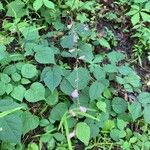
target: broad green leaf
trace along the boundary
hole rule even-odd
[[[22,113],[22,117],[21,115],[23,122],[23,133],[24,135],[31,130],[35,129],[35,127],[36,129],[39,124],[39,118],[37,116],[33,115],[28,111],[24,111],[26,112]]]
[[[119,97],[115,97],[112,101],[112,107],[115,112],[119,114],[122,113],[124,113],[127,109],[127,102],[123,99]]]
[[[17,115],[11,114],[12,115],[8,115],[4,117],[0,118],[0,129],[1,127],[0,136],[0,140],[7,142],[14,143],[20,143],[21,139],[22,129],[22,122],[21,120]]]
[[[55,8],[55,6],[53,2],[49,0],[43,0],[43,2],[46,7],[54,10]]]
[[[131,17],[131,21],[133,25],[135,25],[140,22],[140,15],[141,14],[137,13]]]
[[[74,37],[71,33],[71,35],[63,36],[61,39],[60,43],[63,48],[69,48],[69,49],[73,48],[75,42],[74,41]]]
[[[55,64],[54,51],[52,48],[47,47],[43,47],[42,49],[36,52],[35,56],[35,60],[40,63],[43,64]]]
[[[6,91],[7,95],[11,93],[13,89],[13,85],[9,83],[10,84],[5,85],[8,87],[6,87]]]
[[[126,128],[127,123],[125,121],[118,119],[117,120],[117,126],[120,130],[124,130],[125,126]]]
[[[116,65],[110,64],[105,65],[103,67],[104,71],[108,72],[109,73],[114,73],[118,72],[118,67]]]
[[[10,17],[20,18],[24,16],[25,14],[26,16],[26,10],[24,8],[25,4],[20,0],[17,0],[13,1],[9,3],[8,2],[7,8],[8,6],[8,10],[6,16],[12,16]]]
[[[120,137],[119,136],[120,132],[119,129],[115,129],[111,130],[110,134],[111,138],[115,141],[119,141]]]
[[[144,112],[143,110],[144,116],[144,120],[148,123],[150,124],[150,104],[146,104],[144,107]]]
[[[78,53],[80,57],[79,58],[84,56],[84,59],[82,59],[86,61],[87,59],[87,61],[93,59],[94,58],[93,53],[93,49],[91,44],[84,43],[80,43],[79,45],[79,49]]]
[[[144,104],[142,105],[149,104],[150,102],[150,93],[146,92],[141,92],[143,93],[140,93],[138,97],[137,97],[140,103]]]
[[[141,14],[143,21],[148,22],[146,21],[150,22],[150,15],[147,13],[143,12],[139,13]]]
[[[20,74],[16,72],[16,73],[11,74],[11,77],[14,82],[17,82],[21,80],[21,75]]]
[[[51,111],[50,117],[48,118],[55,120],[61,120],[61,119],[65,113],[67,111],[68,111],[67,105],[66,104],[61,102],[62,103],[59,103],[54,107],[53,108]]]
[[[37,144],[35,143],[32,143],[28,144],[28,149],[26,150],[39,150],[39,148]]]
[[[80,124],[79,122],[76,126],[76,130],[74,131],[76,131],[76,135],[79,140],[81,141],[87,146],[89,142],[90,138],[90,128],[86,123],[82,122]]]
[[[106,103],[102,101],[98,101],[96,104],[96,105],[98,108],[99,109],[104,112],[106,113]]]
[[[88,26],[87,24],[78,23],[76,24],[75,25],[76,31],[79,36],[85,38],[91,35],[91,31]]]
[[[18,100],[21,101],[23,100],[26,89],[23,87],[25,86],[19,85],[15,87],[11,93],[11,95],[13,98]]]
[[[115,124],[113,120],[106,120],[106,122],[105,122],[103,127],[102,130],[105,131],[111,131],[114,127],[115,129]]]
[[[0,96],[5,94],[7,86],[6,85],[4,82],[0,81]]]
[[[6,47],[4,45],[0,44],[0,61],[4,59],[6,56]]]
[[[52,93],[54,91],[56,87],[60,84],[62,78],[61,74],[62,76],[62,73],[59,67],[57,66],[56,66],[52,68],[48,68],[50,69],[46,72],[44,78],[43,76],[44,80],[43,78],[45,85],[46,83],[46,85],[51,91]]]
[[[30,86],[30,90],[29,88],[25,93],[25,99],[30,102],[36,102],[42,100],[46,99],[45,98],[45,90],[44,86],[40,83],[39,82],[35,82],[31,84],[33,85]]]
[[[140,103],[135,101],[136,102],[133,102],[130,106],[129,104],[128,108],[131,114],[134,121],[142,115],[142,108]]]
[[[58,100],[58,97],[59,95],[57,90],[54,90],[53,94],[48,88],[46,91],[46,93],[45,100],[47,104],[48,104],[52,106],[56,104],[57,104]]]
[[[132,73],[133,73],[132,67],[131,69],[129,66],[120,66],[118,69],[121,74],[124,75],[128,75]]]
[[[102,38],[98,40],[99,44],[102,46],[110,49],[110,45],[106,39]]]
[[[37,71],[36,66],[35,66],[31,64],[24,64],[22,67],[21,72],[23,77],[28,78],[29,78],[29,79],[34,77],[35,75],[36,77]]]
[[[69,81],[64,78],[61,83],[60,86],[61,91],[66,94],[68,95],[72,95],[71,94],[74,89],[70,83]]]
[[[102,92],[109,86],[109,81],[105,79],[97,81],[96,81],[91,84],[89,91],[90,99],[92,100],[99,99],[97,98],[101,97]]]
[[[112,64],[115,63],[116,63],[124,59],[125,58],[124,54],[123,54],[120,52],[113,51],[111,52],[107,55],[109,59]]]
[[[1,73],[0,76],[1,81],[5,83],[9,83],[11,80],[9,76],[7,74]]]
[[[72,71],[68,77],[66,78],[71,84],[74,88],[77,88],[77,82],[78,84],[78,88],[79,90],[83,89],[87,86],[90,79],[90,75],[88,70],[86,68],[80,67]]]
[[[36,11],[40,9],[41,8],[43,4],[43,0],[34,0],[33,7]]]
[[[105,79],[106,75],[105,71],[99,66],[96,66],[94,69],[94,73],[93,71],[94,77],[98,80]]]
[[[22,33],[25,39],[25,40],[30,41],[37,40],[39,37],[38,29],[34,26],[29,26],[31,27],[27,27],[23,29]]]
[[[12,100],[8,99],[0,99],[0,112],[8,111],[16,108],[21,106],[21,105],[17,103]]]

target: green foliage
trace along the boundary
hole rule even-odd
[[[0,2],[0,12],[2,18],[0,22],[1,29],[0,40],[0,141],[1,144],[0,149],[17,150],[34,150],[43,149],[70,150],[77,149],[80,144],[85,146],[85,149],[122,149],[127,150],[132,149],[136,150],[145,149],[150,149],[149,129],[150,119],[150,93],[143,89],[146,89],[142,78],[136,73],[137,67],[132,59],[136,57],[141,61],[143,51],[149,52],[150,36],[150,31],[147,25],[150,19],[149,1],[143,0],[126,1],[120,0],[112,2],[111,6],[106,0],[104,3],[93,0],[86,1],[80,0],[60,0],[56,1],[52,0],[9,0],[5,2]],[[126,52],[133,43],[134,56],[129,56]],[[131,37],[131,44],[126,42]],[[99,26],[99,19],[101,25]],[[130,20],[132,24],[128,23]]]

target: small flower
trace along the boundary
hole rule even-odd
[[[71,94],[72,97],[74,98],[78,98],[79,94],[77,89],[75,89]]]
[[[76,113],[74,111],[70,110],[69,112],[72,117],[75,117],[76,115]]]
[[[84,28],[85,31],[88,31],[89,29],[88,25],[85,25]]]
[[[72,53],[77,49],[73,48],[68,51],[71,53]]]
[[[86,107],[80,106],[80,111],[85,113],[87,111]]]
[[[71,29],[71,28],[73,24],[72,23],[68,25],[67,24],[67,28],[70,29]]]
[[[74,137],[75,135],[75,130],[69,134],[70,139]]]
[[[85,55],[79,57],[80,60],[84,60],[85,59]]]
[[[79,38],[77,34],[74,34],[73,41],[74,39],[74,43],[77,43],[77,41]]]
[[[75,79],[75,82],[78,82],[79,80],[79,78]]]

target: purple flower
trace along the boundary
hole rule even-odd
[[[80,106],[80,111],[85,113],[87,111],[86,107]]]
[[[74,98],[78,98],[79,96],[78,90],[76,88],[71,94],[72,97]]]
[[[69,137],[72,138],[75,136],[75,130],[69,134]]]

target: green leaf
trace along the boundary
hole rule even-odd
[[[4,82],[0,81],[0,96],[5,94],[7,86],[6,85]]]
[[[96,104],[97,107],[102,111],[106,113],[106,103],[102,101],[98,101]]]
[[[29,79],[34,77],[37,73],[37,71],[36,66],[35,66],[31,64],[24,64],[22,67],[21,72],[23,77],[28,78],[29,78]]]
[[[119,141],[120,137],[119,138],[120,131],[117,129],[113,129],[112,131],[111,129],[110,135],[113,140],[118,141]]]
[[[120,130],[124,130],[125,126],[126,128],[127,123],[125,121],[118,119],[117,120],[117,126]]]
[[[1,81],[5,83],[9,83],[11,80],[9,76],[7,74],[1,73],[0,76]]]
[[[23,29],[22,33],[24,37],[27,41],[37,40],[39,37],[38,29],[34,26],[29,26],[31,27],[27,27]]]
[[[8,115],[4,117],[0,118],[0,130],[1,128],[0,135],[0,140],[7,142],[16,143],[20,143],[21,139],[22,127],[22,122],[20,118],[16,115],[12,114],[13,115]]]
[[[46,7],[54,10],[55,8],[55,7],[54,3],[48,0],[43,0],[43,2]]]
[[[94,73],[93,71],[94,77],[98,80],[105,79],[106,75],[105,71],[99,66],[96,66],[94,69]]]
[[[118,67],[116,65],[110,64],[105,65],[103,67],[104,71],[108,72],[109,73],[114,73],[118,72]]]
[[[45,73],[44,77],[43,81],[44,79],[44,82],[46,85],[51,91],[52,93],[54,91],[56,87],[60,84],[62,78],[61,74],[62,76],[62,73],[59,67],[57,66],[56,66],[52,68],[48,68],[50,69]]]
[[[106,120],[106,122],[104,122],[103,131],[111,131],[115,126],[115,124],[113,120]]]
[[[76,131],[76,135],[79,140],[81,141],[87,146],[89,142],[90,136],[90,128],[86,123],[82,122],[80,124],[79,122],[76,126],[76,130],[74,131]]]
[[[20,18],[24,16],[25,14],[26,16],[26,12],[24,8],[25,5],[24,2],[23,2],[20,0],[16,0],[14,1],[10,2],[12,3],[8,3],[7,8],[8,6],[8,10],[6,16],[12,16],[10,17]]]
[[[73,48],[74,44],[74,37],[71,33],[71,35],[65,36],[62,37],[60,43],[63,48],[69,48],[69,49]]]
[[[67,111],[68,111],[67,105],[64,103],[60,103],[58,104],[54,107],[53,108],[51,111],[50,118],[51,119],[60,121],[58,120],[62,120],[61,119],[65,113]]]
[[[71,84],[75,89],[77,86],[77,81],[78,83],[78,88],[79,90],[83,89],[87,86],[90,79],[90,75],[88,70],[86,68],[80,67],[77,69],[72,71],[68,77],[66,78]],[[77,78],[77,74],[78,72],[78,76]]]
[[[0,44],[0,61],[4,59],[6,56],[6,47],[4,45]]]
[[[93,100],[98,99],[101,95],[104,90],[109,86],[109,81],[105,79],[102,80],[93,82],[91,86],[90,87],[89,91],[90,99]]]
[[[93,53],[93,48],[91,44],[84,43],[80,43],[79,45],[79,49],[78,53],[80,57],[79,58],[83,56],[85,57],[83,60],[87,61],[85,60],[89,61],[87,60],[92,60],[94,58]]]
[[[143,12],[139,13],[141,14],[143,21],[148,22],[146,21],[150,22],[150,15],[147,13]]]
[[[46,99],[45,98],[45,90],[44,86],[40,83],[39,82],[35,82],[30,86],[30,90],[29,88],[25,93],[25,99],[30,102],[36,102],[42,100]]]
[[[60,86],[61,91],[66,94],[68,95],[72,95],[71,94],[74,89],[70,83],[69,81],[64,78],[61,83]]]
[[[124,59],[125,58],[124,54],[123,54],[120,52],[113,51],[109,53],[107,54],[109,55],[107,55],[109,59],[112,64],[115,63],[116,63]]]
[[[16,87],[15,87],[11,93],[11,95],[13,98],[18,100],[21,101],[23,100],[26,89],[23,87],[25,86],[19,85]]]
[[[16,73],[11,74],[11,77],[14,82],[17,82],[21,80],[21,75],[20,74],[16,72]]]
[[[136,101],[134,102],[130,105],[128,107],[134,121],[142,115],[142,108],[140,103]]]
[[[33,8],[37,11],[38,10],[42,7],[43,3],[43,0],[35,0],[33,4]]]
[[[140,93],[138,97],[137,97],[140,103],[144,104],[142,105],[150,104],[150,93],[146,92],[141,92],[143,93]]]
[[[110,45],[106,39],[102,38],[98,40],[99,44],[102,46],[110,49]]]
[[[50,89],[47,89],[46,92],[45,100],[47,104],[48,104],[52,106],[56,104],[57,104],[58,100],[58,91],[56,90],[55,89],[53,93],[48,90]]]
[[[140,15],[141,14],[137,13],[131,17],[131,21],[133,25],[135,25],[140,22]]]
[[[148,123],[150,124],[150,114],[149,116],[150,112],[150,104],[148,104],[144,106],[144,112],[143,110],[144,116],[144,120]]]
[[[39,124],[39,118],[37,116],[33,115],[28,111],[24,111],[26,112],[22,113],[23,127],[23,133],[24,135],[31,130],[35,129],[35,127],[36,129]]]
[[[112,107],[115,112],[119,114],[122,113],[124,113],[127,109],[127,102],[123,99],[119,97],[115,97],[112,101]]]
[[[54,51],[52,48],[47,47],[43,47],[42,49],[36,52],[35,56],[35,60],[40,63],[43,64],[55,64]]]

